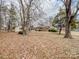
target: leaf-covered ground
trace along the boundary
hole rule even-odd
[[[0,32],[0,59],[79,59],[79,33],[77,32],[72,32],[74,38],[72,39],[65,39],[63,38],[64,34],[60,35],[56,34],[58,33],[44,32],[45,31],[41,32],[37,32],[33,31],[26,36],[19,35],[16,33],[11,33],[13,32],[9,33],[5,32]]]

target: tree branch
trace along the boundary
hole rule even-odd
[[[73,22],[72,21],[76,16],[79,10],[79,1],[77,4],[77,8],[76,12],[72,15],[71,15],[69,23]]]

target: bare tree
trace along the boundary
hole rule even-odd
[[[3,2],[4,1],[0,0],[0,29],[1,31],[2,23],[2,8]]]
[[[22,25],[23,35],[26,35],[27,34],[26,25],[26,15],[25,17],[26,13],[25,15],[26,12],[25,7],[23,3],[24,1],[23,0],[19,0],[20,6],[21,4],[20,8],[22,9],[19,10],[23,12],[20,12],[21,19],[22,21]]]
[[[9,16],[10,18],[8,22],[8,31],[12,31],[14,26],[17,19],[17,18],[16,14],[17,16],[16,9],[16,8],[12,2],[11,3],[11,8],[9,10]]]
[[[1,0],[0,3],[0,30],[2,26],[3,27],[5,31],[5,26],[2,25],[5,25],[6,21],[6,16],[7,12],[6,14],[7,10],[7,5],[5,5],[5,1]]]
[[[65,36],[63,37],[68,38],[72,38],[71,31],[71,24],[74,18],[74,16],[75,18],[79,9],[79,3],[78,1],[75,13],[72,13],[72,8],[71,10],[72,4],[72,0],[60,0],[64,3],[65,7],[66,17],[65,24],[66,22],[65,27]]]
[[[23,34],[26,35],[27,33],[27,31],[28,33],[31,28],[32,19],[33,20],[37,20],[40,16],[41,18],[44,13],[40,7],[39,8],[40,3],[39,0],[19,0],[20,6],[20,10],[21,10],[20,14],[22,22],[22,24]],[[28,1],[28,2],[27,3],[27,1]],[[38,16],[37,17],[37,15],[38,15]]]

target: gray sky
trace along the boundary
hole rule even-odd
[[[41,0],[42,3],[41,6],[43,9],[43,10],[46,14],[44,17],[48,19],[41,19],[41,18],[35,22],[33,24],[37,26],[38,26],[38,22],[39,24],[40,22],[44,24],[46,25],[50,25],[48,21],[49,19],[49,17],[54,17],[58,12],[59,7],[62,5],[61,3],[56,1],[57,0]],[[11,1],[16,3],[14,4],[17,5],[18,8],[18,4],[17,0],[6,0],[8,5],[9,4],[10,4]],[[59,5],[57,5],[58,2]],[[43,22],[41,22],[41,21],[42,21]],[[46,23],[46,21],[47,21],[47,22]]]
[[[58,11],[59,8],[57,7],[62,5],[61,3],[57,6],[56,3],[57,5],[57,1],[55,0],[42,0],[43,4],[42,2],[42,7],[45,12],[46,14],[47,12],[47,17],[51,16],[55,16]],[[15,2],[15,3],[18,7],[18,3],[17,0],[6,0],[9,5],[10,2],[9,1]]]
[[[64,8],[63,7],[62,5],[64,4],[62,2],[55,0],[40,0],[42,1],[42,5],[40,6],[44,9],[43,10],[47,15],[46,14],[45,18],[53,17],[57,14],[60,7]],[[18,7],[18,3],[17,0],[6,0],[9,5],[10,2],[9,1],[15,2],[15,6],[16,4]],[[73,0],[74,5],[76,4],[74,2],[78,0]],[[33,24],[36,24],[40,21],[36,20],[38,21]],[[39,20],[43,20],[44,23],[46,21],[42,19],[41,19]]]
[[[60,5],[61,7],[63,3],[60,2],[56,0],[40,0],[42,1],[42,5],[41,6],[43,9],[46,14],[47,12],[47,17],[52,16],[54,17],[58,12],[58,11],[60,7]],[[18,7],[18,3],[17,0],[6,0],[9,5],[9,1],[15,2],[15,3]],[[74,2],[79,0],[72,0],[74,4],[72,5],[76,5],[75,4]]]

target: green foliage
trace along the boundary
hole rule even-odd
[[[52,25],[54,25],[58,23],[58,19],[55,18],[53,21]]]
[[[59,12],[55,17],[53,21],[52,25],[58,24],[60,22],[64,24],[65,24],[65,19],[66,19],[65,15],[66,17],[65,9],[62,9],[60,8]]]
[[[76,23],[76,21],[74,19],[71,24],[71,29],[73,30],[77,28]]]
[[[50,32],[58,32],[57,29],[53,28],[48,31]]]

